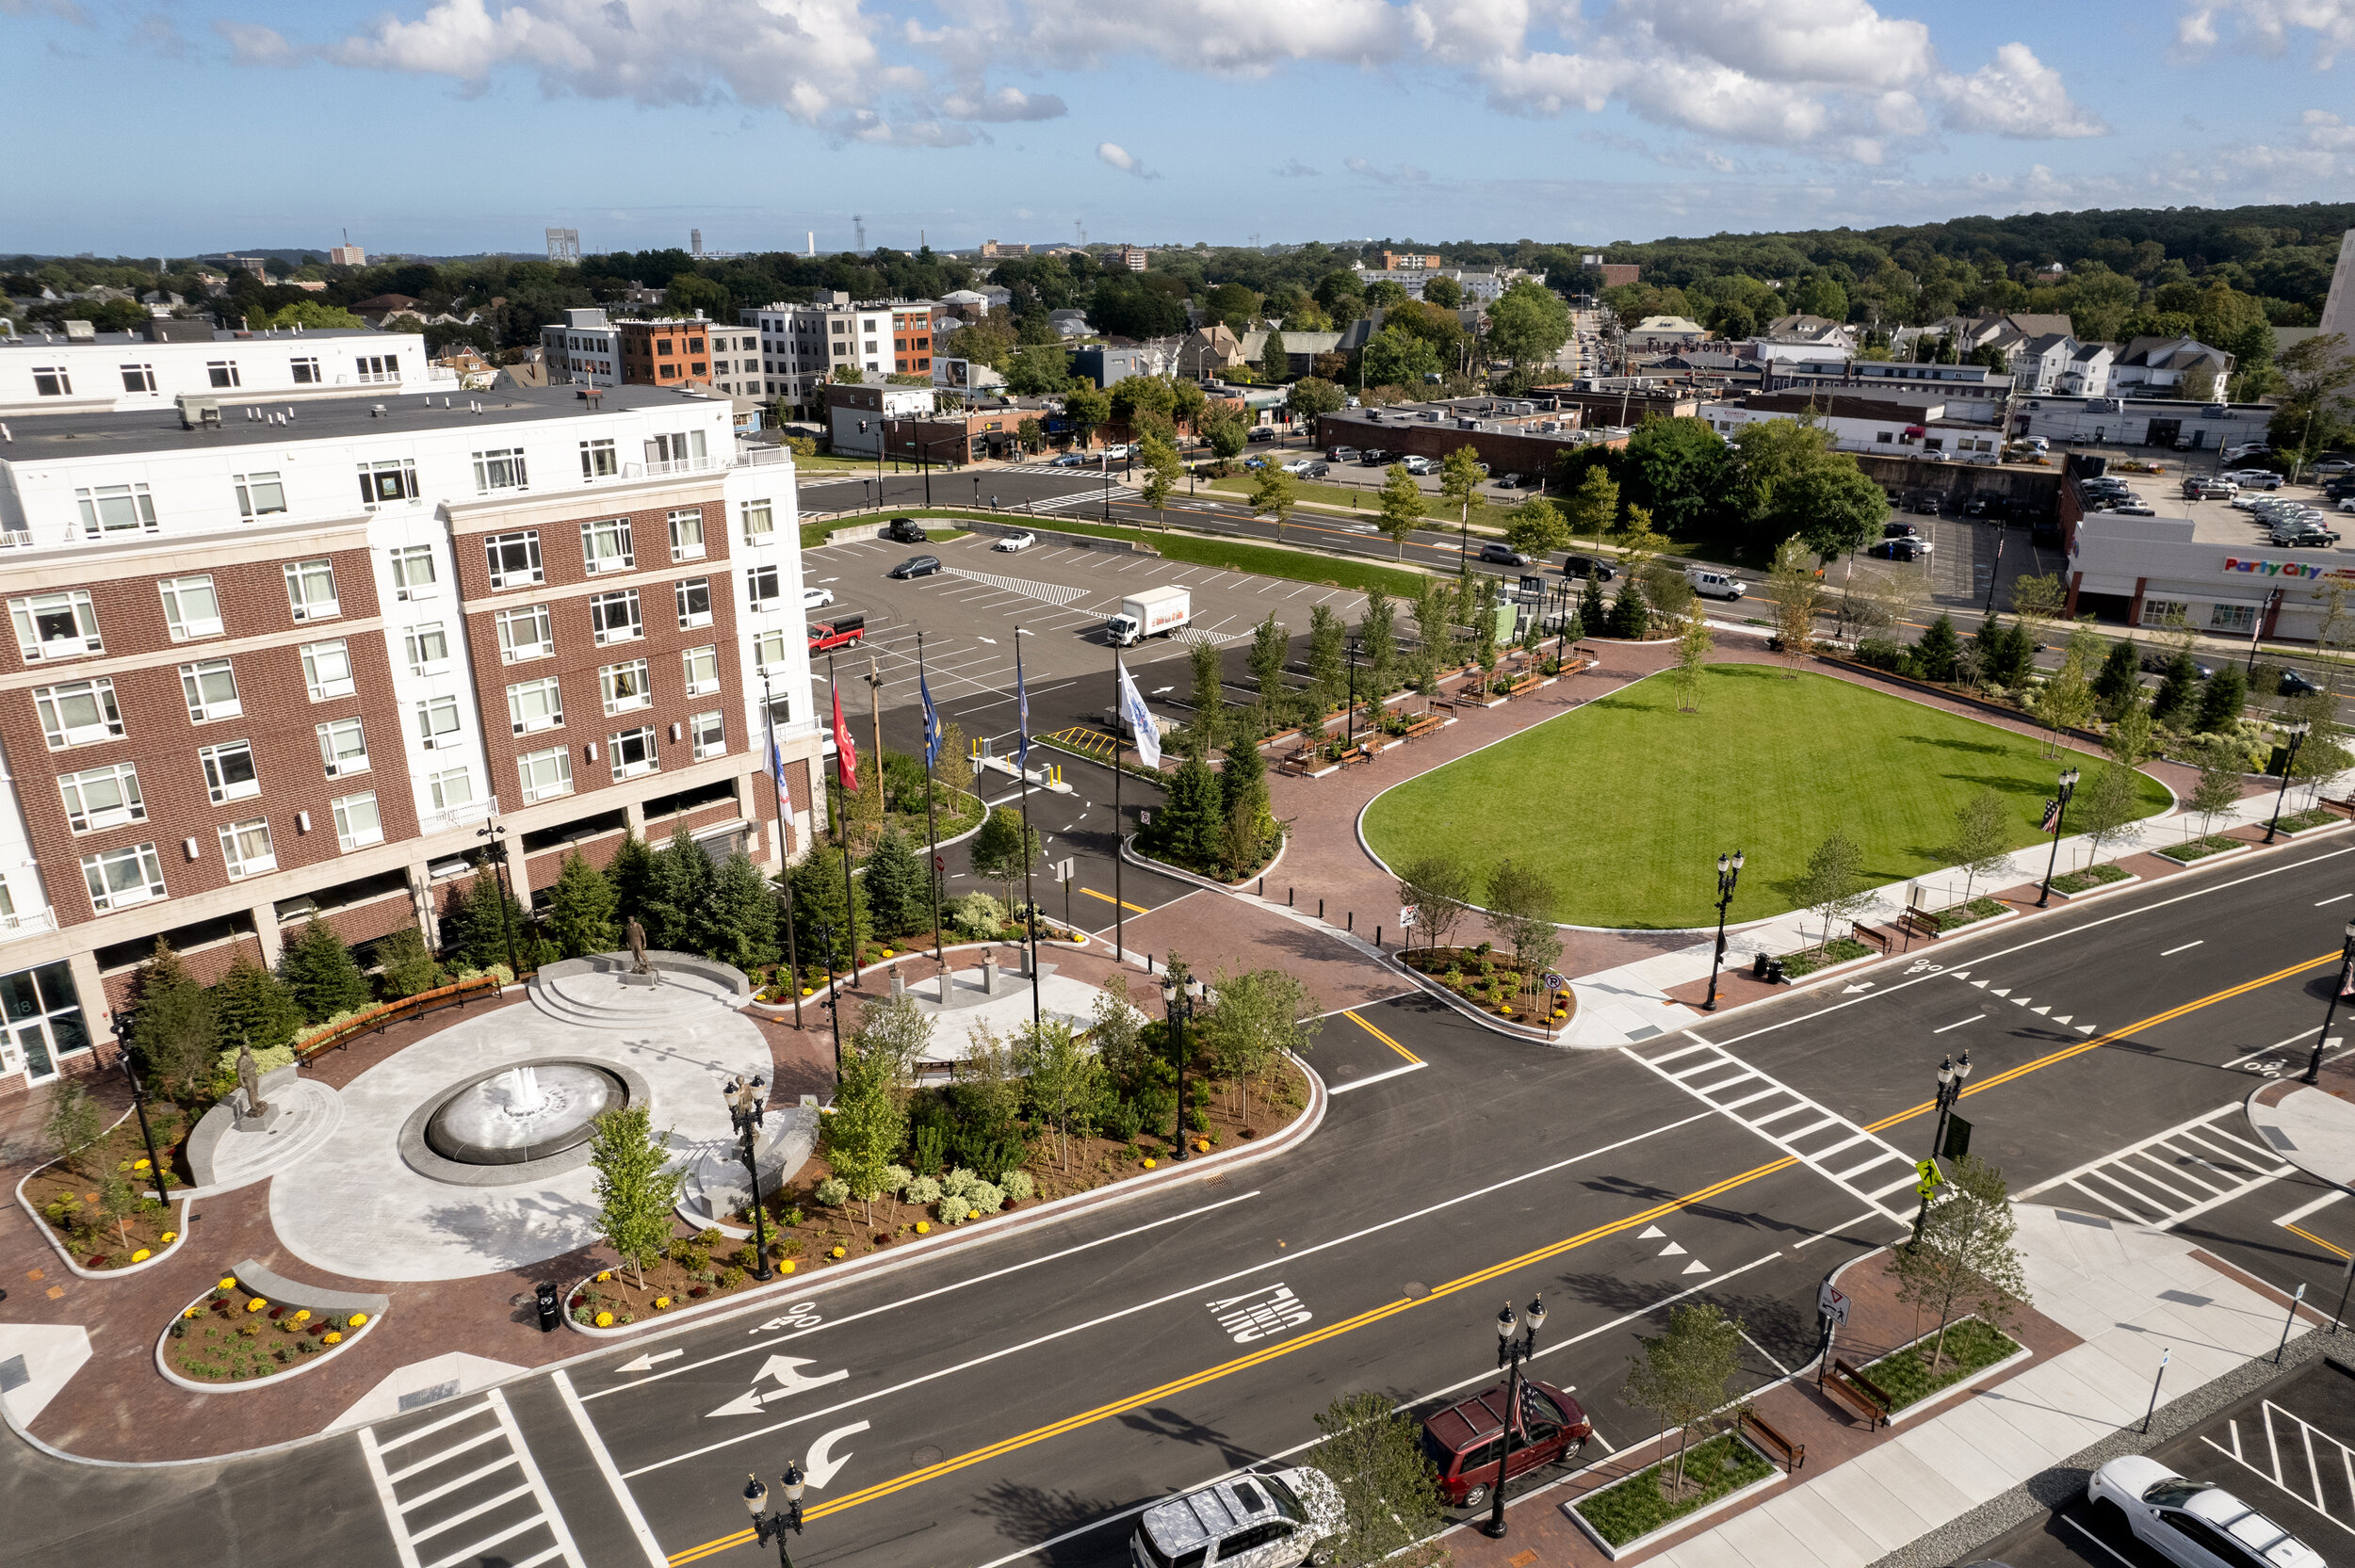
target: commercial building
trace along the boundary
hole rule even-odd
[[[1576,404],[1549,392],[1527,399],[1468,398],[1342,411],[1319,417],[1317,439],[1320,446],[1342,445],[1438,459],[1468,445],[1497,474],[1515,473],[1552,477],[1561,458],[1585,445],[1624,439],[1626,433],[1581,429]]]
[[[430,366],[421,334],[349,329],[228,331],[203,321],[156,319],[132,333],[94,331],[89,322],[65,321],[62,333],[0,338],[0,418],[59,412],[87,412],[169,409],[184,395],[217,397],[228,418],[243,420],[250,407],[283,414],[287,405],[367,391],[381,396],[457,389],[456,379]]]
[[[773,718],[795,812],[794,846],[808,842],[818,736],[809,692],[792,464],[738,459],[725,403],[630,387],[455,397],[369,394],[306,404],[291,423],[227,417],[208,396],[161,409],[60,412],[16,420],[0,453],[0,589],[16,638],[0,656],[0,992],[11,1005],[0,1049],[0,1094],[89,1065],[138,963],[165,938],[208,980],[239,957],[274,963],[285,930],[317,914],[357,947],[409,928],[434,938],[446,889],[490,843],[507,846],[518,897],[551,886],[568,849],[602,864],[626,829],[659,838],[683,826],[715,854],[739,846],[779,864],[767,746]]]
[[[1752,424],[1774,419],[1811,419],[1831,435],[1835,449],[1855,453],[1905,457],[1926,455],[1994,462],[2002,442],[2001,432],[1982,425],[1949,421],[1941,402],[1903,402],[1892,397],[1863,397],[1789,392],[1753,395],[1735,401],[1705,405],[1698,416],[1730,440]]]
[[[331,248],[328,253],[329,265],[335,266],[364,267],[367,265],[367,256],[364,248],[350,244],[348,239],[343,244]]]
[[[622,354],[620,331],[603,309],[568,309],[561,324],[552,324],[542,329],[543,362],[549,384],[611,388],[624,384],[625,368]]]
[[[2222,501],[2189,502],[2167,496],[2154,482],[2145,496],[2170,515],[2140,517],[2087,510],[2074,482],[2063,482],[2060,508],[2068,554],[2066,612],[2132,627],[2167,628],[2179,625],[2217,637],[2314,640],[2355,584],[2355,549],[2278,549],[2266,544],[2264,529]]]
[[[1149,256],[1146,251],[1136,246],[1124,244],[1119,250],[1118,254],[1120,265],[1129,270],[1140,272],[1147,270]]]
[[[2264,440],[2276,409],[2268,404],[2208,402],[2173,397],[2124,396],[2098,397],[2018,397],[2013,401],[2012,433],[2016,436],[2042,436],[2055,445],[2138,445],[2187,451],[2213,449]]]
[[[2342,244],[2319,321],[2318,332],[2341,336],[2348,351],[2355,351],[2355,228],[2343,234]]]

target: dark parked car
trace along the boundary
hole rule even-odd
[[[2298,670],[2285,668],[2282,672],[2277,694],[2285,697],[2311,695],[2319,692],[2323,689],[2321,686]]]
[[[1580,578],[1593,577],[1600,581],[1607,582],[1615,580],[1617,575],[1615,567],[1608,561],[1584,555],[1573,554],[1567,557],[1562,569],[1566,576]]]
[[[923,542],[928,541],[926,530],[917,520],[907,517],[898,517],[892,519],[884,537],[888,541],[901,542]]]
[[[1913,524],[1902,521],[1891,521],[1884,525],[1883,539],[1909,539],[1921,537],[1919,527]]]
[[[1308,478],[1319,478],[1326,477],[1330,471],[1329,464],[1322,460],[1310,460],[1301,471],[1301,477]]]
[[[2171,663],[2174,655],[2159,650],[2146,650],[2140,657],[2140,667],[2145,672],[2164,674]],[[2194,669],[2198,677],[2203,681],[2214,674],[2213,668],[2202,661],[2194,660]]]
[[[1924,496],[1917,499],[1912,505],[1912,509],[1916,514],[1937,516],[1941,509],[1939,499],[1935,496]]]
[[[1421,1434],[1423,1452],[1435,1467],[1444,1500],[1453,1507],[1478,1508],[1488,1502],[1503,1441],[1502,1414],[1508,1397],[1506,1384],[1501,1383],[1428,1416]],[[1578,1454],[1593,1431],[1592,1423],[1568,1391],[1533,1379],[1525,1381],[1507,1473],[1507,1480]]]
[[[1246,439],[1250,443],[1275,443],[1278,434],[1273,427],[1260,426],[1253,428],[1248,433]]]
[[[1328,448],[1325,455],[1327,461],[1341,462],[1356,459],[1358,455],[1358,448],[1344,445],[1337,445]]]
[[[1386,465],[1392,461],[1392,454],[1381,448],[1370,448],[1363,452],[1358,461],[1362,466],[1378,467]]]
[[[1884,540],[1873,545],[1868,552],[1872,557],[1905,562],[1910,562],[1925,558],[1930,550],[1927,542],[1913,538],[1897,538]]]
[[[909,558],[891,570],[887,575],[894,579],[908,579],[942,572],[942,563],[938,557],[928,555],[919,555]]]
[[[1484,563],[1524,567],[1534,564],[1533,558],[1503,543],[1494,542],[1484,544],[1479,559]]]

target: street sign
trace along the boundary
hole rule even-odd
[[[1412,929],[1417,923],[1417,910],[1412,906],[1402,906],[1399,912],[1398,924],[1402,929]]]
[[[1916,1188],[1917,1193],[1925,1203],[1937,1187],[1942,1183],[1943,1178],[1934,1160],[1926,1159],[1916,1163],[1917,1179]]]
[[[934,867],[936,874],[945,873],[945,857],[936,853],[934,858]]]
[[[1849,1307],[1849,1298],[1826,1280],[1819,1289],[1819,1316],[1836,1325],[1844,1327],[1847,1321]]]
[[[1060,882],[1072,881],[1076,875],[1076,860],[1071,858],[1067,858],[1052,866],[1054,880]]]
[[[1940,1151],[1941,1158],[1959,1159],[1968,1154],[1973,1124],[1965,1119],[1950,1115],[1944,1140]]]

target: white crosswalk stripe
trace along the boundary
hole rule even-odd
[[[1914,1162],[1889,1143],[1717,1046],[1688,1033],[1682,1038],[1695,1043],[1648,1058],[1630,1048],[1625,1054],[1890,1218],[1901,1218],[1881,1200],[1914,1184]]]
[[[586,1565],[501,1392],[495,1387],[476,1402],[392,1437],[380,1437],[374,1426],[360,1430],[362,1453],[378,1492],[402,1568],[448,1568],[481,1560],[496,1546],[495,1560],[518,1568],[537,1568],[560,1561],[573,1568]]]
[[[2242,1103],[2237,1101],[2019,1193],[2022,1200],[2052,1192],[2056,1200],[2087,1203],[2131,1221],[2168,1230],[2294,1171],[2249,1136]]]
[[[1100,487],[1080,491],[1059,496],[1023,503],[1022,509],[1025,513],[1051,511],[1086,506],[1091,503],[1100,505],[1107,500],[1118,501],[1135,498],[1140,493],[1132,488],[1122,485],[1114,485],[1107,489]]]
[[[987,588],[1019,594],[1059,606],[1067,606],[1090,597],[1092,590],[1013,577],[951,566],[945,569],[945,574],[968,580]]]

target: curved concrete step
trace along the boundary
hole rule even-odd
[[[527,988],[530,1001],[543,1012],[566,1023],[598,1028],[642,1028],[688,1016],[733,1010],[734,997],[724,997],[709,985],[666,983],[657,988],[627,987],[595,977],[569,977],[550,982],[536,978]]]

